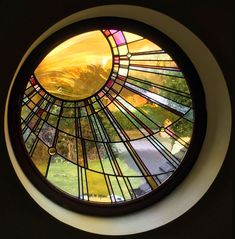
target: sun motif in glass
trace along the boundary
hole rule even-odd
[[[106,205],[129,202],[142,197],[161,187],[174,173],[183,161],[189,147],[192,136],[194,123],[194,114],[191,94],[185,76],[172,57],[155,43],[137,34],[116,29],[104,29],[82,33],[72,37],[63,42],[50,51],[32,73],[24,93],[21,110],[21,126],[23,140],[27,151],[34,166],[47,181],[63,193],[78,200],[90,203],[100,203]]]

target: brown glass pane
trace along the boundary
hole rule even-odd
[[[189,89],[185,79],[171,76],[156,74],[149,72],[145,72],[133,70],[130,70],[129,72],[129,76],[145,81],[149,82],[153,84],[164,86],[171,88],[174,90],[177,90],[182,92],[189,93]]]
[[[155,53],[142,52],[141,54],[131,54],[131,55],[130,59],[133,60],[172,60],[172,59],[169,54],[165,53],[163,52],[165,51],[157,50],[157,48]]]
[[[74,108],[70,107],[71,108],[63,108],[62,116],[65,117],[75,117],[75,112]]]
[[[58,120],[58,116],[54,115],[51,114],[49,117],[47,123],[48,121],[48,124],[52,125],[54,127],[58,126],[57,125]]]
[[[35,94],[31,99],[32,102],[36,104],[40,101],[42,97],[38,94]]]
[[[67,133],[75,136],[76,135],[75,126],[75,118],[69,118],[61,117],[60,120],[59,124],[59,128],[60,130],[65,132]]]
[[[151,66],[164,67],[168,67],[177,68],[177,67],[176,63],[172,60],[157,60],[159,61],[153,60],[155,61],[142,60],[134,61],[136,60],[131,60],[130,63],[132,65],[138,65]]]

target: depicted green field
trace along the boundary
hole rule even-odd
[[[73,196],[78,196],[78,189],[81,184],[78,179],[78,167],[74,164],[64,160],[60,162],[61,159],[58,155],[57,158],[51,161],[47,178],[53,185],[57,187],[61,190]],[[85,169],[79,171],[79,172],[83,171],[82,182],[84,190],[84,194],[89,194],[89,200],[94,201],[105,201],[110,202],[109,195],[105,178],[101,173],[97,173],[100,171],[100,160],[93,160],[89,163],[89,167],[98,172],[95,172],[90,170],[86,170],[87,182],[85,179]],[[116,176],[110,176],[109,178],[115,195],[122,196],[122,192],[120,191],[120,187],[122,188],[124,196],[126,200],[130,199],[131,197],[129,193],[124,180],[122,177],[118,177],[118,182]],[[136,172],[131,168],[122,160],[118,160],[118,162],[123,171],[124,176],[127,172],[129,176],[131,174],[136,175]],[[131,184],[134,189],[139,187],[146,182],[142,177],[131,177],[130,180]],[[111,164],[108,159],[102,160],[102,164],[105,169],[105,172],[112,172]],[[88,193],[86,192],[86,188],[88,189]]]

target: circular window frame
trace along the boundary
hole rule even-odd
[[[18,153],[17,159],[24,172],[38,190],[42,192],[47,197],[56,203],[68,209],[81,213],[104,216],[117,216],[142,209],[160,200],[174,189],[186,176],[195,163],[201,148],[204,139],[206,127],[206,113],[204,92],[197,72],[188,58],[180,48],[171,40],[161,32],[143,23],[134,20],[119,18],[102,17],[76,22],[54,33],[34,49],[22,66],[17,76],[11,91],[11,95],[9,101],[9,106],[8,124],[13,126],[9,128],[9,131],[14,152]],[[24,145],[21,129],[21,119],[20,114],[21,110],[21,106],[18,102],[22,102],[25,89],[27,83],[36,68],[48,53],[57,46],[68,39],[82,33],[101,29],[116,29],[133,33],[140,35],[158,45],[172,57],[183,73],[188,84],[192,101],[192,107],[194,112],[193,133],[187,152],[182,161],[171,176],[154,190],[139,198],[120,203],[112,203],[108,204],[83,201],[62,192],[51,183],[39,172],[30,158]],[[62,100],[53,95],[52,97],[59,100]],[[18,109],[15,108],[18,103]],[[69,100],[63,100],[69,102]]]
[[[135,213],[113,218],[97,217],[79,214],[58,206],[38,191],[32,184],[25,175],[17,161],[13,151],[8,129],[9,129],[7,116],[10,90],[8,96],[5,111],[5,137],[10,158],[17,175],[25,188],[36,202],[49,213],[61,221],[77,228],[87,231],[100,234],[119,235],[129,234],[141,232],[158,227],[167,223],[181,215],[189,209],[203,196],[210,186],[215,178],[223,162],[229,143],[231,128],[231,109],[228,91],[226,85],[223,75],[218,65],[213,56],[204,44],[191,32],[185,27],[171,18],[161,13],[146,8],[127,5],[107,5],[84,10],[72,15],[55,25],[42,35],[29,49],[24,56],[17,70],[11,85],[11,88],[20,68],[27,57],[35,47],[52,33],[61,28],[74,22],[84,19],[102,16],[119,16],[138,20],[150,25],[161,31],[174,40],[186,53],[196,68],[202,81],[206,96],[206,100],[208,117],[208,125],[206,135],[201,152],[193,168],[189,174],[177,188],[170,194],[158,203]],[[172,207],[173,200],[179,207]],[[216,110],[213,107],[215,103],[218,103]],[[92,227],[93,223],[96,223],[96,228]],[[200,51],[203,57],[199,56],[198,51]],[[223,105],[220,104],[222,98],[223,100]],[[208,64],[211,68],[208,72]],[[227,122],[223,121],[226,116]],[[219,109],[220,114],[216,114]],[[220,131],[214,130],[220,128]],[[128,219],[128,225],[125,224]],[[112,231],[108,230],[112,227]],[[213,85],[214,90],[211,90]],[[130,11],[132,14],[130,18]]]

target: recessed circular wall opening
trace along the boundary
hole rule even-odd
[[[158,227],[175,219],[195,204],[207,190],[213,181],[221,165],[228,146],[231,122],[230,118],[231,114],[228,94],[221,71],[210,52],[197,37],[176,21],[158,12],[135,6],[112,5],[88,9],[77,13],[63,20],[44,33],[31,47],[20,64],[9,91],[5,114],[5,132],[8,151],[15,170],[25,188],[39,205],[52,215],[63,222],[89,232],[116,235],[137,233]],[[47,89],[37,72],[39,66],[54,49],[74,37],[79,37],[93,31],[97,31],[104,36],[103,40],[108,38],[113,39],[114,43],[107,40],[107,52],[111,51],[111,71],[101,75],[106,81],[87,92],[74,92],[72,98],[68,98],[66,86],[54,84],[54,90]],[[167,176],[161,180],[161,174],[143,171],[138,163],[142,162],[142,168],[161,169],[147,165],[146,154],[138,149],[146,139],[155,147],[151,140],[155,141],[171,139],[161,149],[155,148],[166,159],[167,157],[179,159],[179,152],[183,155],[182,160],[175,170],[166,171]],[[169,59],[133,59],[139,55],[121,47],[126,44],[125,32],[147,40],[159,47],[151,52],[168,55]],[[134,162],[142,174],[138,176],[143,178],[147,184],[134,182],[127,177],[138,177],[135,175],[120,175],[118,167],[123,168],[122,159],[115,155],[123,153],[122,147],[112,148],[113,144],[122,144],[132,159],[141,159]],[[76,167],[77,172],[75,176],[77,186],[74,192],[54,179],[52,174],[48,178],[51,168],[62,164],[66,167]],[[165,77],[170,72],[177,72],[179,78],[185,82],[183,91],[176,88],[179,84],[166,85],[162,82],[151,82],[150,78],[129,75],[131,71],[141,71],[149,75],[154,70]],[[177,119],[166,118],[153,126],[154,120],[146,109],[142,111],[142,119],[137,113],[140,107],[150,107],[146,100],[158,106],[150,110],[162,109],[177,115]],[[116,126],[120,119],[131,123],[136,130],[134,134],[128,129],[129,125],[125,123],[115,129],[121,141],[106,142],[108,133],[104,133]],[[102,116],[99,120],[93,116],[101,113],[95,107],[107,95],[109,96],[105,106],[101,108],[111,123],[111,127],[104,127]],[[98,173],[107,189],[99,195],[95,183],[89,181],[89,172]],[[83,129],[87,129],[86,125],[90,126],[92,134],[82,138],[83,133],[77,122],[89,118]],[[191,121],[190,134],[179,137],[176,132],[187,132],[180,120]],[[208,120],[205,139],[200,152],[205,130],[205,105],[202,87],[204,87]],[[65,131],[66,123],[60,124],[64,118],[74,122],[75,132],[69,126]],[[93,168],[94,159],[87,161],[95,151],[98,159],[99,169]],[[67,178],[68,174],[60,171],[53,170],[56,177]],[[125,86],[132,92],[131,97],[120,95]],[[108,157],[101,159],[100,144],[104,146]],[[39,158],[33,154],[39,147],[44,148]],[[121,117],[113,113],[107,115],[105,111],[115,112],[116,107],[120,112]],[[227,107],[217,104],[216,113],[214,107],[222,98]],[[27,146],[27,140],[32,134],[34,143]],[[106,159],[115,167],[103,167]],[[110,177],[115,178],[119,188],[119,193]],[[129,99],[138,104],[132,110]],[[110,15],[117,17],[107,23],[104,19],[108,19]],[[181,97],[177,99],[171,96],[180,92]],[[64,138],[67,143],[66,150],[58,145],[65,145]],[[89,150],[89,144],[95,145],[94,150]],[[209,72],[204,66],[209,66],[214,70]],[[224,124],[221,115],[229,120]],[[79,151],[82,155],[80,162],[77,157]],[[138,105],[142,97],[145,105]],[[220,124],[220,131],[216,129],[218,120]],[[113,169],[113,175],[104,171]],[[170,127],[177,123],[181,123],[176,128]],[[125,185],[128,197],[121,186]],[[165,61],[158,66],[155,62]],[[84,64],[84,69],[88,68],[89,64]],[[219,89],[211,91],[211,81],[214,89]],[[33,99],[30,94],[38,95]],[[189,107],[189,111],[184,111],[185,107]],[[181,145],[175,148],[175,142]],[[45,165],[39,159],[45,159]],[[134,164],[125,164],[132,168]],[[55,80],[62,79],[56,75]],[[106,62],[100,59],[99,64]],[[70,180],[73,176],[70,169]],[[144,150],[149,154],[152,150]],[[80,149],[78,142],[82,141]],[[134,13],[130,18],[129,12]],[[154,94],[161,97],[154,98]],[[41,127],[37,128],[42,120]],[[198,73],[202,82],[201,86]],[[196,91],[198,85],[200,91]],[[93,192],[89,191],[93,186]],[[189,99],[190,103],[184,100]],[[218,109],[221,114],[217,114]]]
[[[196,71],[190,61],[180,48],[165,35],[153,28],[140,22],[121,18],[96,18],[69,25],[55,33],[39,45],[26,60],[19,73],[12,90],[9,107],[16,108],[19,101],[17,111],[10,110],[9,122],[18,122],[10,131],[16,152],[22,152],[18,159],[22,168],[37,188],[57,203],[78,212],[97,215],[119,215],[143,208],[167,195],[185,176],[191,168],[199,153],[204,138],[206,126],[206,113],[203,89]]]

